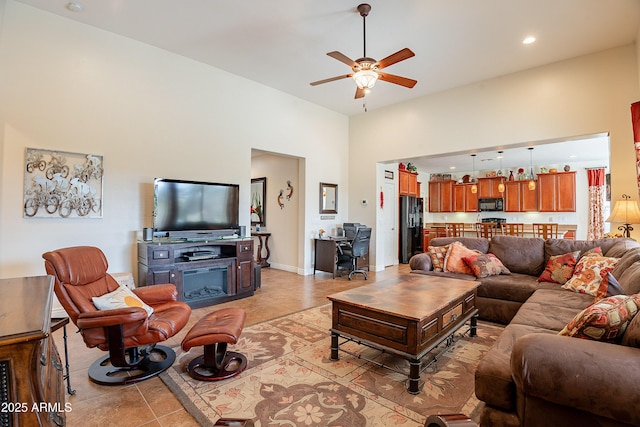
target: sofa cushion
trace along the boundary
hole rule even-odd
[[[614,342],[622,337],[629,323],[637,313],[640,305],[640,296],[617,295],[609,297],[591,305],[579,313],[560,331],[559,335],[610,342]]]
[[[578,313],[593,302],[593,297],[583,294],[569,292],[558,287],[557,289],[541,289],[535,292],[522,306],[511,321],[512,324],[519,324],[539,327],[555,331],[561,331],[575,316]]]
[[[607,238],[590,241],[584,240],[552,239],[547,239],[545,242],[545,260],[548,260],[550,256],[559,255],[570,252],[579,251],[583,254],[590,249],[600,246],[603,253],[607,256],[618,257],[620,256],[609,255],[608,251],[616,246],[618,248],[612,252],[621,256],[618,250],[621,246],[630,245],[632,244],[624,242],[620,243],[617,241],[625,239],[613,239]]]
[[[409,262],[409,267],[410,265],[411,270],[423,270],[428,271],[433,269],[433,266],[430,254],[425,252],[426,253],[415,254],[417,255],[412,256]]]
[[[515,385],[512,378],[510,361],[512,349],[516,340],[523,336],[534,333],[556,334],[556,332],[545,329],[526,325],[514,324],[509,324],[478,364],[475,374],[475,391],[477,398],[490,405],[509,411],[514,411],[516,398],[515,391]]]
[[[623,345],[640,348],[640,315],[636,315],[629,323],[624,334],[622,338],[621,343]]]
[[[469,249],[460,242],[453,242],[449,247],[444,262],[444,271],[466,274],[473,274],[472,269],[465,262],[463,258],[472,256],[481,253],[476,250]]]
[[[640,261],[637,261],[627,268],[618,278],[619,283],[625,291],[626,294],[629,295],[640,293]]]
[[[444,246],[452,243],[456,241],[461,243],[468,248],[471,249],[477,250],[482,253],[487,253],[489,246],[489,240],[482,238],[458,237],[442,237],[438,238],[430,239],[430,245],[437,246]]]
[[[536,277],[524,274],[514,273],[512,271],[511,275],[505,275],[489,276],[482,279],[477,291],[478,296],[495,299],[522,302],[526,301],[538,288],[538,284]]]
[[[482,278],[494,275],[505,274],[511,274],[510,272],[500,261],[494,254],[489,253],[487,254],[479,254],[468,257],[463,257],[464,262],[469,266],[473,274],[478,278]]]
[[[626,269],[630,267],[634,263],[640,260],[640,247],[630,249],[620,257],[620,261],[616,265],[612,273],[615,278],[619,279]],[[608,257],[612,251],[611,250],[607,254]],[[618,253],[615,250],[614,253]]]
[[[608,282],[608,273],[612,271],[619,259],[593,255],[595,256],[583,256],[576,265],[573,276],[561,287],[571,291],[593,295],[598,300],[604,298],[606,294]]]
[[[631,238],[619,238],[617,239],[599,239],[602,241],[612,242],[611,246],[602,246],[605,256],[620,258],[624,256],[627,252],[635,248],[640,248],[640,243],[635,240]]]
[[[513,273],[518,273],[530,275],[537,277],[541,274],[545,267],[546,262],[544,256],[544,239],[538,238],[527,238],[523,237],[498,235],[491,238],[488,252],[494,253],[509,270]]]
[[[550,257],[543,272],[537,280],[540,282],[549,282],[563,284],[567,282],[572,277],[578,257],[580,256],[580,251],[576,251],[560,255],[555,255]]]
[[[427,251],[431,259],[432,266],[434,271],[444,271],[444,261],[448,250],[451,245],[446,245],[442,246],[428,246]]]

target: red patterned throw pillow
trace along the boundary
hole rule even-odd
[[[591,305],[576,315],[559,334],[579,338],[611,342],[616,341],[622,337],[628,325],[637,313],[640,306],[640,293],[632,296],[624,295],[618,295],[606,298]]]
[[[579,250],[574,252],[568,253],[561,255],[551,256],[543,272],[537,280],[539,282],[549,282],[561,284],[564,284],[573,276],[577,260],[580,254]]]
[[[594,255],[592,256],[584,256],[577,262],[573,276],[561,287],[574,292],[584,293],[595,296],[595,300],[597,301],[605,297],[608,285],[608,273],[613,270],[620,258],[614,258]]]
[[[491,253],[480,254],[467,257],[463,257],[464,262],[469,266],[473,273],[478,278],[482,278],[494,275],[505,274],[511,274],[510,272],[495,255]]]
[[[450,245],[443,246],[428,246],[427,251],[431,258],[434,271],[440,272],[444,271],[444,263],[445,257]]]

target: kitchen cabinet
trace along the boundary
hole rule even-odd
[[[541,212],[576,212],[576,191],[575,170],[568,172],[563,172],[540,174],[537,176],[538,210]]]
[[[504,208],[505,212],[529,212],[538,210],[538,189],[529,190],[528,185],[528,181],[505,181],[504,204]]]
[[[429,212],[453,212],[453,201],[454,197],[453,190],[455,180],[442,180],[440,181],[429,181],[428,185],[429,195],[428,193],[429,207]]]
[[[478,198],[503,198],[503,193],[499,192],[498,187],[500,183],[505,181],[505,177],[492,177],[490,178],[478,178],[478,192],[477,194]]]
[[[402,196],[409,196],[420,197],[419,188],[419,184],[417,180],[417,174],[406,170],[399,170],[399,194]]]
[[[453,187],[453,212],[478,212],[478,200],[477,193],[472,193],[471,189],[474,184],[455,184]]]

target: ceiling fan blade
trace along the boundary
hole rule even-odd
[[[379,73],[379,79],[385,81],[399,85],[409,88],[413,88],[417,84],[417,80],[390,74],[386,73]]]
[[[348,75],[343,75],[325,79],[323,80],[321,80],[310,83],[310,85],[314,86],[342,79],[351,77],[353,75],[351,74],[346,74]]]
[[[415,56],[415,55],[409,48],[405,48],[377,62],[378,69],[382,69],[396,63]]]
[[[358,65],[356,62],[345,55],[337,51],[334,51],[327,53],[327,55],[337,60],[346,64],[352,68]]]
[[[354,100],[355,99],[363,98],[365,95],[366,94],[365,89],[357,88],[356,89]]]

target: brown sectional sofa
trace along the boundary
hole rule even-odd
[[[480,319],[507,325],[499,338],[478,365],[476,372],[476,396],[485,403],[480,421],[481,426],[625,426],[640,425],[640,314],[629,324],[620,345],[557,335],[579,312],[594,302],[593,296],[571,292],[554,283],[536,282],[550,257],[579,250],[583,252],[600,245],[604,256],[621,258],[612,273],[628,295],[640,293],[640,244],[631,239],[607,239],[588,241],[495,236],[490,241],[478,238],[437,238],[430,241],[431,246],[443,246],[458,240],[469,248],[496,255],[512,274],[480,278],[477,301]],[[409,263],[413,273],[477,280],[474,276],[455,273],[433,271],[430,257],[427,253],[414,256]]]

